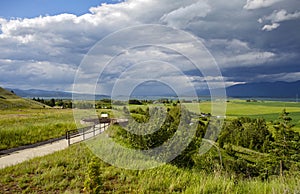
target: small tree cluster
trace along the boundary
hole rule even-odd
[[[51,107],[58,106],[62,107],[63,108],[72,108],[72,104],[71,100],[53,99],[55,98],[48,99],[38,98],[33,98],[32,100],[39,102]]]
[[[268,129],[265,119],[253,119],[242,117],[226,123],[218,139],[221,148],[227,143],[251,149],[262,152],[268,152],[270,145],[273,140],[272,133]]]

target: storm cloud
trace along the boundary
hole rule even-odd
[[[111,33],[124,28],[144,24],[159,24],[186,31],[201,40],[215,59],[220,68],[227,86],[242,82],[273,81],[296,81],[300,72],[300,13],[298,9],[300,5],[299,0],[233,0],[229,2],[224,0],[128,0],[115,4],[102,4],[97,7],[90,8],[90,12],[79,16],[67,13],[53,16],[43,16],[31,18],[8,19],[0,18],[0,82],[2,86],[20,88],[34,88],[71,90],[74,77],[83,58],[96,43]],[[166,52],[162,50],[157,53],[165,58]],[[193,75],[194,80],[204,80]],[[129,35],[134,37],[135,33]]]

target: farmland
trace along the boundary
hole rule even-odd
[[[300,131],[300,103],[292,102],[286,102],[268,101],[246,102],[246,100],[233,99],[227,102],[227,106],[226,113],[227,119],[231,119],[239,117],[262,118],[269,122],[278,120],[279,113],[284,109],[285,109],[289,112],[295,126],[295,130]],[[200,103],[200,111],[207,113],[211,111],[211,102],[205,101]],[[183,104],[192,112],[197,112],[197,107],[195,103],[187,103]]]

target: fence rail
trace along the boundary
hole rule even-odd
[[[79,129],[77,129],[66,131],[66,133],[65,137],[68,142],[69,147],[71,144],[71,139],[77,138],[78,141],[75,142],[78,142],[83,141],[87,139],[91,138],[97,135],[102,133],[110,124],[109,122],[104,122],[106,123],[100,123],[96,125],[86,127]],[[83,138],[78,138],[78,137],[82,137]]]

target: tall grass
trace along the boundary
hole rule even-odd
[[[179,168],[169,164],[153,169],[141,171],[120,169],[109,165],[97,159],[101,181],[101,193],[197,193],[286,193],[300,193],[300,177],[273,177],[266,181],[262,181],[259,179],[240,179],[228,174],[219,172],[212,172],[208,173],[200,170]],[[83,192],[84,184],[87,173],[88,165],[94,156],[84,144],[75,144],[67,149],[44,157],[36,158],[18,165],[0,170],[0,188],[2,188],[2,193],[16,193],[20,192],[27,193],[76,193]]]
[[[25,110],[14,110],[0,111],[0,149],[6,149],[39,142],[53,138],[59,137],[64,135],[66,130],[72,129],[76,128],[72,113],[72,110],[65,110],[43,109],[27,109]]]

